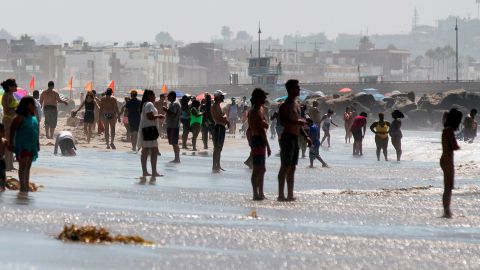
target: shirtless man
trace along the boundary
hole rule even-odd
[[[40,104],[42,105],[45,121],[45,125],[46,135],[47,139],[53,139],[53,135],[57,124],[58,115],[57,104],[62,103],[68,106],[68,102],[61,99],[59,94],[54,89],[54,81],[50,81],[48,84],[48,88],[41,93],[40,98]]]
[[[263,191],[264,175],[266,171],[265,164],[266,154],[271,155],[271,150],[267,138],[266,131],[268,128],[268,123],[264,111],[264,106],[268,93],[264,92],[261,88],[255,88],[252,94],[251,103],[252,101],[252,108],[248,115],[248,120],[249,130],[251,137],[250,142],[252,162],[253,168],[251,177],[251,181],[253,190],[253,200],[262,200],[266,198]]]
[[[211,108],[211,112],[213,120],[215,124],[212,135],[213,145],[214,145],[213,158],[212,172],[217,173],[224,169],[220,165],[221,153],[224,143],[226,130],[225,126],[230,127],[230,124],[227,118],[227,115],[222,111],[221,104],[224,100],[226,93],[220,90],[216,90],[214,94],[214,103]]]
[[[300,107],[297,100],[300,92],[299,81],[297,80],[288,80],[285,86],[287,90],[288,97],[279,109],[279,120],[283,127],[283,132],[279,141],[280,143],[280,149],[281,165],[278,176],[279,192],[277,200],[280,201],[294,201],[295,197],[293,196],[294,182],[294,176],[299,154],[298,136],[304,136],[307,141],[308,146],[311,146],[311,140],[303,128],[306,122],[301,116]],[[285,199],[284,192],[285,181],[286,179],[288,193]]]
[[[116,98],[112,97],[113,91],[112,89],[108,88],[105,93],[105,97],[101,98],[99,106],[100,106],[99,113],[105,127],[105,138],[107,149],[116,149],[114,144],[115,132],[116,120],[120,123],[120,115]],[[111,139],[109,144],[109,136]]]

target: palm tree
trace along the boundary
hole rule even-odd
[[[425,55],[429,60],[429,74],[428,72],[429,76],[428,74],[429,79],[432,77],[430,73],[430,71],[433,69],[432,65],[433,67],[432,61],[433,63],[434,51],[431,49],[430,49],[426,51]]]

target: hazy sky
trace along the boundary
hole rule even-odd
[[[153,41],[155,34],[161,31],[169,31],[174,38],[188,42],[195,41],[209,41],[214,36],[220,37],[220,30],[223,25],[230,26],[233,31],[246,30],[252,35],[256,34],[259,19],[265,35],[280,38],[285,34],[325,32],[331,39],[341,32],[350,33],[366,33],[367,29],[369,34],[384,33],[407,33],[411,28],[414,9],[417,8],[421,24],[434,25],[436,20],[452,15],[477,18],[477,5],[474,0],[336,0],[329,1],[321,0],[245,0],[241,1],[217,0],[82,0],[2,0],[2,15],[0,19],[0,26],[17,36],[24,33],[54,35],[61,37],[66,42],[82,35],[87,41]]]

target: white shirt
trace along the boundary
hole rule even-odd
[[[149,120],[147,116],[148,113],[152,113],[155,115],[159,114],[158,113],[158,110],[157,110],[152,102],[147,102],[146,104],[145,102],[142,112],[142,123],[141,127],[143,128],[146,127],[155,126],[157,125],[157,121],[155,120]]]

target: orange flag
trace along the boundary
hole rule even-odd
[[[167,85],[165,84],[164,83],[161,89],[161,92],[164,94],[166,94],[168,91]]]
[[[114,93],[115,89],[115,81],[113,80],[111,80],[110,83],[109,83],[107,88],[111,88]]]
[[[67,82],[67,89],[71,91],[73,90],[73,75]]]
[[[93,83],[94,82],[90,81],[85,85],[85,90],[90,92],[91,91],[93,90]]]
[[[35,90],[35,76],[32,76],[32,78],[29,84],[30,91],[31,89],[32,91]]]

